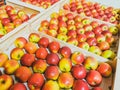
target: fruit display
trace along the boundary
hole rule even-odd
[[[60,0],[19,0],[28,4],[29,4],[33,5],[46,9],[53,5],[54,4]]]
[[[19,27],[18,26],[24,27],[25,24],[26,26],[26,22],[31,19],[39,13],[38,11],[30,12],[30,8],[29,10],[26,6],[26,9],[24,10],[25,7],[15,6],[15,4],[7,4],[9,5],[5,5],[1,7],[0,8],[0,42],[1,42],[5,39],[7,38],[14,33],[18,31]],[[32,8],[31,11],[33,11]],[[6,37],[3,37],[4,36]]]
[[[101,4],[97,2],[90,1],[84,0],[74,0],[70,2],[69,0],[68,1],[68,2],[64,4],[63,8],[66,10],[68,10],[72,12],[78,13],[80,15],[94,18],[99,19],[103,21],[108,22],[113,24],[117,24],[119,23],[117,19],[118,15],[118,13],[116,13],[120,10],[118,9],[116,9],[110,6],[108,6]]]
[[[63,10],[58,11],[60,12],[55,12],[51,13],[51,14],[48,19],[42,19],[41,23],[40,21],[40,27],[39,25],[38,31],[43,32],[51,36],[63,41],[81,48],[87,50],[85,51],[89,51],[93,53],[101,56],[108,59],[114,59],[116,55],[115,54],[116,51],[112,48],[117,47],[113,45],[117,45],[116,42],[118,38],[118,34],[119,28],[114,25],[106,23],[101,23],[100,21],[85,17],[80,16],[79,14],[75,14],[71,12],[67,12]]]
[[[2,90],[16,90],[14,89],[21,90],[49,90],[59,90],[63,89],[78,90],[88,90],[92,89],[99,88],[102,90],[109,90],[108,88],[112,83],[112,76],[113,74],[111,65],[104,61],[105,60],[99,61],[99,55],[98,57],[90,56],[86,54],[83,54],[83,52],[80,52],[78,48],[63,42],[60,42],[56,39],[45,34],[32,31],[27,32],[28,30],[25,31],[21,34],[17,35],[11,40],[12,42],[11,46],[7,45],[6,46],[6,50],[1,51],[0,56],[0,62],[2,62],[1,67],[0,65],[0,70],[2,74],[0,77],[0,85]],[[106,80],[111,80],[108,86],[106,85],[108,84],[103,81]],[[105,88],[103,84],[106,84]]]

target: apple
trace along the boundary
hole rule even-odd
[[[58,18],[59,23],[63,24],[62,25],[62,26],[66,26],[67,17],[64,15],[59,15]],[[60,24],[60,26],[61,26],[61,25]]]
[[[114,23],[116,21],[116,17],[111,15],[110,19],[109,19],[111,23]],[[110,14],[109,13],[109,15],[110,15]]]
[[[103,32],[104,31],[109,29],[109,28],[107,24],[101,24],[100,26]]]
[[[112,73],[112,68],[108,63],[102,62],[104,63],[100,63],[97,69],[98,72],[104,77],[109,77]]]
[[[115,38],[113,37],[110,37],[106,38],[106,40],[111,46],[115,40]]]
[[[18,83],[20,82],[16,83],[10,87],[10,90],[27,90],[26,86],[22,83]]]
[[[20,64],[19,65],[18,61],[14,60],[9,60],[5,62],[4,66],[4,70],[6,74],[14,74],[15,71],[19,68]],[[14,66],[14,67],[13,68],[13,66]]]
[[[78,42],[85,42],[86,40],[87,39],[85,34],[78,34],[77,37]]]
[[[84,34],[85,30],[82,28],[78,28],[80,29],[76,29],[76,33],[79,34]]]
[[[86,25],[91,23],[89,19],[87,18],[83,18],[81,21],[83,25]]]
[[[75,15],[74,19],[75,23],[77,22],[81,22],[81,16],[79,15]]]
[[[71,20],[68,19],[66,23],[68,24],[66,25],[74,25],[75,23],[74,19],[69,19]]]
[[[96,34],[96,37],[95,35],[97,42],[98,43],[102,42],[106,40],[106,37],[102,34]]]
[[[66,10],[70,10],[70,8],[69,3],[68,5],[67,3],[63,5],[63,8]]]
[[[39,59],[39,60],[34,61],[32,68],[35,73],[42,73],[40,74],[44,73],[45,69],[46,71],[47,65],[47,64],[45,60],[43,60]]]
[[[98,26],[96,27],[92,30],[95,34],[101,34],[102,32],[102,28],[100,26]]]
[[[40,39],[40,35],[37,33],[31,33],[28,38],[29,42],[38,43],[38,42]]]
[[[3,18],[1,21],[2,24],[5,25],[6,25],[11,22],[9,18]]]
[[[59,53],[62,57],[69,58],[70,58],[70,57],[72,53],[71,49],[67,46],[64,46],[60,48]]]
[[[28,80],[32,74],[32,73],[31,69],[25,66],[20,66],[15,72],[14,76],[15,74],[15,76],[19,81],[24,83],[24,82],[28,81]]]
[[[76,38],[70,37],[72,38],[68,38],[67,43],[77,46],[78,45],[78,41],[77,38]]]
[[[93,29],[99,26],[99,23],[97,21],[93,21],[89,24],[91,25]]]
[[[6,29],[2,28],[0,30],[0,38],[7,34],[7,33]]]
[[[9,58],[7,54],[5,53],[0,53],[0,67],[3,67],[6,61],[8,61]]]
[[[7,11],[14,9],[14,7],[10,5],[6,5],[5,8],[6,12]]]
[[[89,37],[91,38],[87,38],[86,42],[90,45],[88,46],[93,46],[97,45],[97,41],[95,37]]]
[[[109,29],[110,32],[114,35],[116,35],[118,32],[119,31],[117,27],[115,26],[111,26]]]
[[[97,69],[98,65],[98,61],[93,57],[89,56],[88,55],[85,59],[83,64],[84,66],[87,70],[92,70],[90,69],[94,70]]]
[[[86,76],[87,72],[84,66],[82,65],[74,65],[76,66],[72,66],[71,72],[74,78],[79,79],[84,79]]]
[[[13,30],[15,27],[13,23],[8,23],[3,27],[6,29],[7,33]]]
[[[64,34],[67,34],[68,30],[66,27],[59,27],[58,33],[66,35]]]
[[[9,90],[9,89],[13,84],[13,79],[10,75],[4,74],[0,76],[0,89],[3,90]]]
[[[52,29],[51,30],[47,30],[47,34],[53,37],[56,37],[57,35],[57,31]]]
[[[58,83],[60,87],[60,88],[64,88],[68,89],[72,87],[74,82],[74,79],[72,75],[70,74],[72,73],[67,72],[65,73],[61,73],[58,79]]]
[[[24,15],[27,14],[22,10],[18,10],[17,13],[20,18]]]
[[[88,16],[92,16],[92,14],[90,10],[84,10],[85,15]]]
[[[102,88],[97,86],[97,87],[92,88],[92,90],[104,90]]]
[[[79,42],[78,47],[82,48],[83,49],[88,51],[89,49],[89,44],[86,42]]]
[[[49,52],[56,53],[59,51],[60,47],[60,43],[56,41],[53,41],[48,44],[48,49],[51,51]]]
[[[28,83],[27,84],[29,89],[32,90],[37,90],[42,88],[42,86],[44,83],[45,82],[44,77],[42,74],[38,73],[33,73],[35,74],[32,74],[28,80]]]
[[[24,37],[19,37],[15,39],[14,43],[15,47],[21,48],[25,48],[24,47],[27,42],[26,38]]]
[[[47,48],[49,43],[49,39],[46,37],[41,37],[39,41],[38,42],[38,46],[40,47],[41,46],[45,48]]]
[[[14,20],[13,23],[15,27],[17,27],[22,24],[22,20],[19,18],[18,18]]]
[[[104,30],[106,31],[102,31],[102,34],[107,38],[112,37],[112,33],[108,30]]]
[[[77,52],[72,53],[71,58],[72,63],[76,65],[77,64],[82,64],[83,63],[85,58],[83,54],[81,52],[75,51]]]
[[[0,20],[2,20],[4,18],[9,18],[8,14],[7,13],[4,13],[0,14]]]
[[[14,9],[9,10],[7,12],[8,16],[10,16],[14,14],[17,14],[17,11]]]
[[[35,56],[40,59],[45,59],[47,57],[48,53],[47,49],[43,47],[39,47],[36,51]]]
[[[46,70],[45,71],[44,75],[46,79],[51,80],[49,79],[53,80],[57,80],[60,72],[59,71],[58,67],[56,66],[48,66]]]
[[[98,47],[102,50],[106,50],[110,49],[110,46],[108,42],[104,41],[99,43],[98,42]]]
[[[70,37],[76,38],[77,34],[75,30],[69,30],[67,34],[68,38],[72,38]]]
[[[21,58],[24,54],[25,53],[23,49],[16,47],[17,48],[13,48],[10,53],[10,55],[11,59],[20,60]]]
[[[93,28],[92,27],[90,24],[87,24],[83,26],[84,30],[87,31],[92,31]]]
[[[115,54],[112,50],[104,50],[101,55],[103,57],[109,59],[114,59],[116,55]]]
[[[91,46],[89,49],[89,51],[95,54],[99,55],[103,54],[102,53],[101,49],[97,46]]]
[[[58,25],[56,24],[49,24],[49,29],[52,30],[58,30]]]
[[[68,31],[71,30],[76,30],[76,26],[73,24],[68,24],[67,27]]]
[[[47,29],[49,25],[49,21],[47,20],[42,20],[41,23],[42,28],[43,27],[47,27]]]
[[[25,51],[29,53],[30,54],[34,54],[38,48],[36,44],[31,42],[27,42],[24,47]]]
[[[60,59],[58,55],[55,53],[51,53],[47,55],[46,60],[47,64],[52,65],[58,65]]]
[[[67,42],[68,38],[68,36],[63,34],[57,34],[57,37],[56,38],[65,42]]]
[[[70,71],[72,67],[72,63],[70,59],[68,58],[61,58],[59,62],[59,69],[63,72],[69,72]]]
[[[87,81],[89,85],[94,86],[100,85],[102,81],[102,77],[100,73],[98,71],[94,70],[91,70],[87,73],[86,80]]]
[[[21,22],[25,22],[29,20],[29,16],[26,14],[21,16],[20,15],[20,19],[23,21]],[[18,15],[19,15],[19,14],[18,13]]]
[[[13,21],[14,21],[14,20],[19,18],[17,14],[13,14],[10,16],[10,20]]]
[[[72,90],[90,90],[88,85],[86,81],[79,79],[77,80],[75,80],[73,86]]]
[[[52,80],[48,80],[48,82],[47,80],[43,86],[42,90],[48,90],[49,87],[49,90],[60,90],[60,88],[57,82],[57,81]]]
[[[87,31],[84,33],[86,35],[86,39],[87,38],[95,37],[95,35],[93,31]]]
[[[68,20],[72,20],[74,18],[74,14],[72,13],[68,13],[64,16],[66,16]]]
[[[48,25],[53,24],[54,25],[58,25],[59,22],[57,18],[51,18],[49,22],[46,20],[45,20],[42,26],[44,26],[48,27]],[[44,25],[45,21],[46,21],[46,25]],[[41,24],[42,24],[42,23],[41,22]]]
[[[28,67],[32,65],[35,60],[35,58],[34,54],[25,53],[21,58],[20,63],[25,66],[29,66]]]

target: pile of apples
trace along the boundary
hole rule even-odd
[[[45,9],[49,8],[51,6],[60,0],[20,0],[20,1],[30,4],[40,7],[44,8]]]
[[[23,10],[16,10],[13,6],[9,5],[7,5],[3,7],[0,7],[0,37],[1,37],[13,30],[15,28],[22,24],[24,22],[25,22],[34,16],[35,16],[35,14],[31,15],[26,14]]]
[[[30,33],[27,38],[22,36],[15,39],[14,43],[14,47],[9,49],[7,53],[7,54],[4,52],[0,53],[0,65],[1,69],[0,82],[0,89],[3,90],[28,90],[27,88],[29,88],[29,90],[58,90],[64,89],[81,90],[103,90],[99,85],[102,83],[103,77],[109,77],[112,73],[112,67],[107,63],[103,62],[99,63],[94,57],[90,56],[86,56],[80,52],[78,51],[72,51],[70,47],[69,46],[61,45],[59,42],[48,39],[48,37],[42,37],[37,33]]]
[[[82,17],[81,16],[77,14],[72,14],[74,13],[70,12],[65,13],[63,9],[62,14],[55,12],[54,11],[51,15],[49,20],[44,20],[40,22],[40,24],[39,31],[43,32],[58,39],[66,42],[70,44],[72,44],[79,47],[96,54],[108,59],[113,59],[115,57],[115,53],[111,50],[111,48],[114,44],[116,40],[115,40],[114,36],[116,35],[117,37],[118,29],[116,26],[108,26],[108,24],[104,23],[99,23],[99,22],[94,20],[90,20],[90,18]]]
[[[72,12],[75,12],[83,16],[86,16],[102,20],[108,22],[115,24],[118,24],[118,20],[117,22],[116,18],[118,16],[117,11],[118,13],[118,9],[113,9],[115,8],[108,6],[110,7],[108,7],[104,5],[102,5],[96,2],[94,2],[83,0],[74,0],[72,1],[68,4],[64,4],[63,8],[66,10],[68,10]]]

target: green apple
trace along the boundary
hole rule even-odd
[[[68,31],[66,27],[60,27],[58,31],[58,32],[63,34],[67,34]]]
[[[1,28],[0,31],[0,37],[5,35],[6,33],[7,35],[7,31],[3,28]]]
[[[59,67],[62,72],[69,72],[71,70],[72,64],[71,60],[68,58],[62,58],[59,62]]]
[[[102,52],[98,46],[91,46],[89,49],[89,51],[95,54],[100,55],[101,55]]]
[[[101,56],[108,59],[114,59],[116,55],[115,54],[112,50],[105,50],[102,54]]]
[[[116,35],[118,33],[119,29],[115,26],[111,26],[109,29],[110,32],[114,35]]]

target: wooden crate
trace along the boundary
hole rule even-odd
[[[40,12],[36,10],[28,8],[27,7],[16,4],[12,3],[8,1],[6,1],[6,5],[10,5],[14,7],[16,10],[24,10],[26,14],[27,13],[29,15],[36,14],[36,16],[23,23],[19,26],[14,29],[13,30],[2,37],[0,39],[0,47],[2,47],[2,43],[8,38],[18,31],[22,28],[27,25],[29,20],[31,20],[35,18],[39,15]],[[2,8],[6,7],[4,6],[0,7]]]
[[[6,53],[10,58],[9,54],[10,56],[10,50],[11,52],[12,48],[16,47],[14,45],[14,40],[19,37],[21,36],[27,38],[29,38],[27,37],[31,34],[29,33],[37,33],[41,36],[39,37],[45,37],[49,38],[50,41],[55,41],[59,42],[61,46],[67,46],[71,48],[72,52],[78,51],[81,52],[86,56],[91,56],[95,58],[100,62],[106,62],[109,60],[106,60],[103,58],[99,56],[92,54],[80,49],[80,48],[74,46],[66,43],[59,40],[57,40],[57,39],[43,33],[39,32],[35,30],[32,30],[34,29],[30,26],[28,25],[23,28],[18,32],[15,33],[17,34],[11,35],[13,36],[9,38],[4,42],[4,46],[1,50],[0,48],[0,52],[2,52]],[[105,90],[109,90],[109,88],[114,86],[113,82],[113,78],[115,81],[119,76],[118,74],[117,77],[113,77],[115,73],[114,73],[108,78],[103,78],[103,81],[101,85],[100,86]],[[3,70],[3,68],[0,68],[0,70],[4,71]],[[116,73],[117,71],[118,66],[116,69]],[[116,90],[118,89],[114,89],[112,90]],[[25,84],[26,86],[26,83]]]

